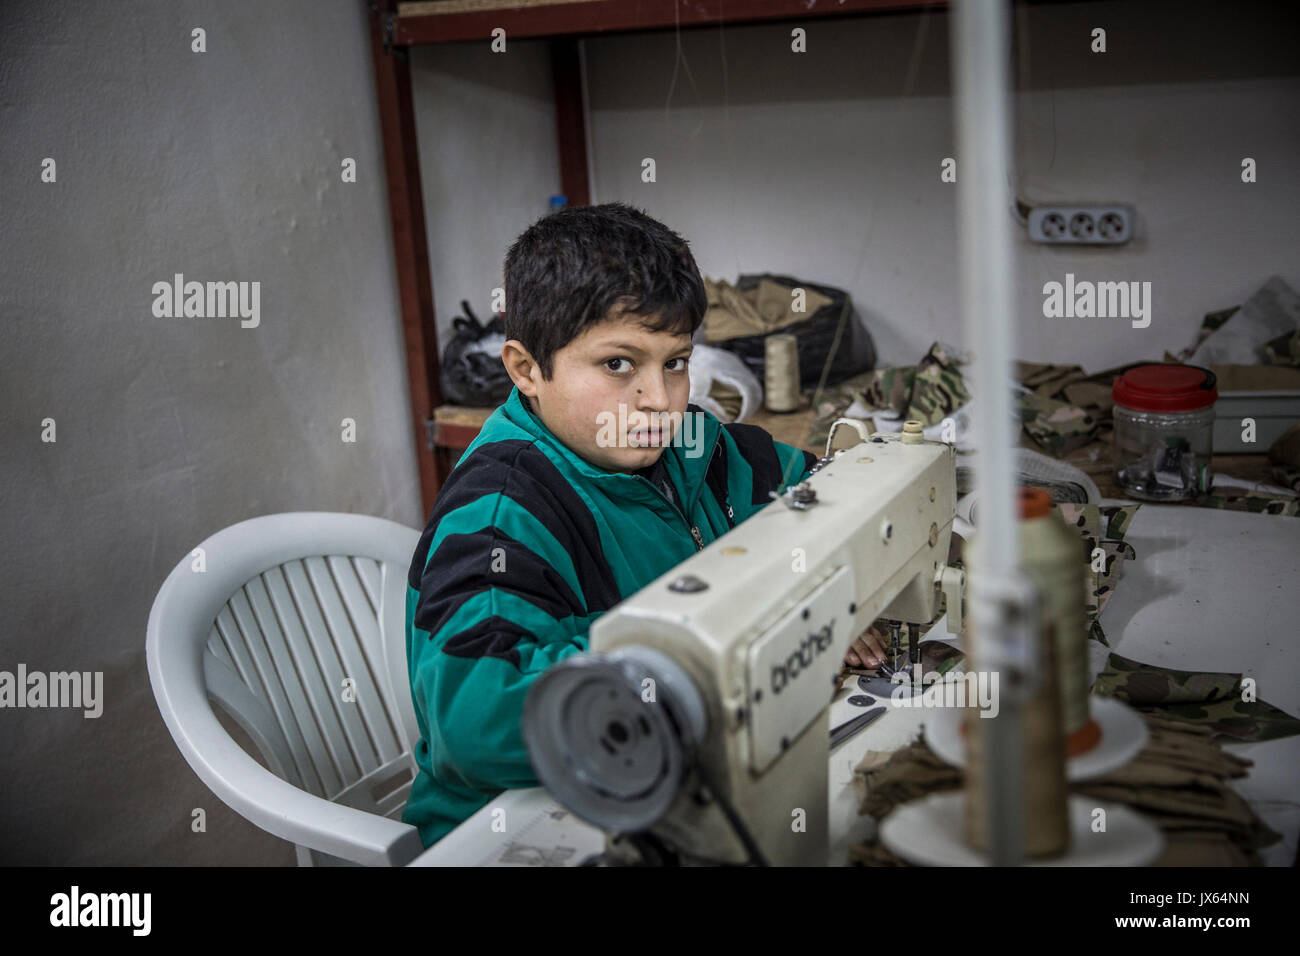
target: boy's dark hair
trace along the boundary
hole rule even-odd
[[[695,335],[707,308],[707,296],[700,272],[684,238],[643,212],[619,201],[598,205],[567,208],[536,221],[511,245],[505,260],[505,298],[504,328],[507,339],[518,339],[537,361],[544,380],[551,381],[554,354],[579,336],[588,327],[606,319],[616,307],[623,313],[644,316],[643,325],[650,330]]]

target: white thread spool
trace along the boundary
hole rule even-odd
[[[791,412],[800,408],[800,377],[798,359],[797,337],[791,334],[769,335],[765,340],[765,404],[768,410],[774,412]]]

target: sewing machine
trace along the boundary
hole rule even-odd
[[[930,623],[946,598],[950,627],[959,631],[964,574],[946,565],[955,509],[955,452],[950,445],[924,440],[918,423],[909,423],[902,434],[878,435],[824,459],[806,482],[602,616],[590,629],[590,651],[553,666],[537,679],[524,705],[523,732],[538,778],[556,800],[608,834],[607,856],[654,863],[739,863],[763,861],[775,865],[824,865],[828,855],[828,704],[850,642],[878,619]]]

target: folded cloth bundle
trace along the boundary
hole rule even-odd
[[[790,288],[769,279],[761,279],[752,290],[740,289],[723,280],[705,279],[708,306],[704,318],[704,326],[707,343],[714,344],[745,336],[768,334],[805,320],[833,301],[811,288],[804,288],[803,311],[795,311]]]
[[[1132,806],[1162,829],[1167,848],[1154,865],[1259,865],[1258,850],[1280,839],[1227,783],[1228,779],[1244,776],[1252,762],[1223,751],[1206,727],[1144,713],[1150,736],[1147,746],[1133,760],[1101,777],[1069,784],[1071,794]],[[859,800],[859,812],[882,819],[898,805],[938,792],[957,789],[963,785],[963,771],[942,761],[921,739],[893,753],[868,752],[854,770],[854,784]],[[849,847],[849,862],[869,866],[908,866],[877,841]]]

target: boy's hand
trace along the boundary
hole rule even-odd
[[[870,628],[855,640],[846,654],[845,663],[851,667],[875,668],[887,660],[889,653],[889,642],[877,625],[873,624]]]

